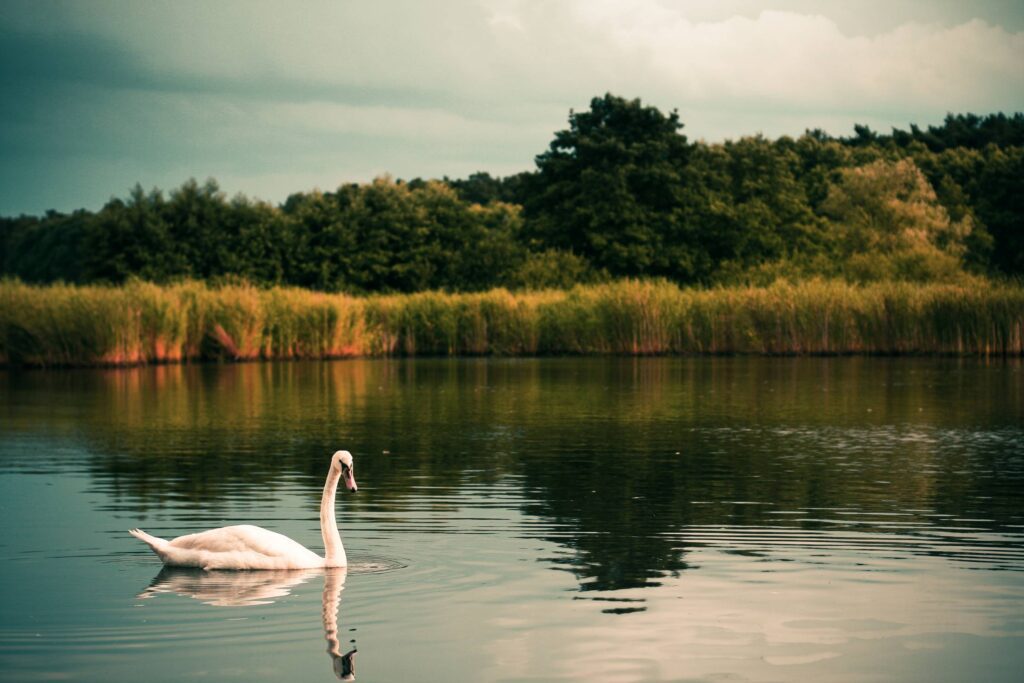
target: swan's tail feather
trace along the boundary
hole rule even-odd
[[[130,529],[128,533],[142,541],[148,545],[158,554],[167,545],[168,541],[151,535],[137,528]]]

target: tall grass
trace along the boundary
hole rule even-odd
[[[197,281],[164,287],[141,282],[119,287],[53,285],[38,287],[11,281],[0,282],[0,362],[33,365],[117,365],[208,360],[241,360],[406,355],[670,354],[1022,354],[1024,350],[1024,287],[979,280],[958,284],[885,283],[859,286],[837,281],[818,281],[745,288],[685,289],[660,281],[627,281],[555,291],[512,293],[502,289],[472,294],[423,293],[359,298],[290,288],[260,289],[242,284],[213,288]]]

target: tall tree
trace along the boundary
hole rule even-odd
[[[60,280],[71,282],[82,281],[84,276],[83,239],[95,215],[85,210],[79,210],[68,215],[50,211],[42,218],[23,216],[16,219],[0,219],[0,273],[16,276],[28,282],[50,282]]]
[[[159,282],[177,276],[191,274],[191,267],[183,247],[177,240],[165,218],[166,200],[157,189],[147,193],[137,183],[127,200],[113,199],[105,205],[90,224],[84,239],[86,261],[84,267],[86,279],[119,283],[132,276]]]
[[[598,267],[617,275],[664,275],[689,280],[697,275],[695,234],[689,236],[686,209],[692,199],[688,189],[687,168],[691,152],[676,111],[666,116],[654,107],[608,94],[592,100],[589,111],[569,114],[569,129],[557,132],[547,151],[535,158],[539,173],[529,180],[525,208],[528,234],[539,247],[577,252]]]
[[[842,171],[839,182],[832,186],[822,208],[840,232],[840,268],[847,276],[857,280],[896,279],[921,281],[954,277],[961,273],[966,239],[972,227],[969,217],[955,223],[939,201],[931,185],[911,159],[895,162],[880,160],[868,165]]]
[[[230,240],[225,238],[223,231],[225,219],[230,210],[225,197],[215,180],[209,179],[201,185],[194,180],[190,179],[171,192],[170,199],[163,207],[164,218],[171,231],[173,240],[187,265],[185,274],[202,278],[223,274],[219,265],[231,259],[229,253],[233,247]]]

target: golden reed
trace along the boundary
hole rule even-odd
[[[35,286],[13,281],[0,281],[0,363],[42,366],[125,365],[195,361],[433,355],[658,354],[917,354],[1020,355],[1024,350],[1024,287],[978,279],[955,284],[878,283],[866,285],[820,280],[755,287],[683,289],[667,282],[627,280],[560,291],[514,292],[498,289],[483,293],[450,294],[439,292],[359,297],[286,288],[263,289],[246,285],[210,286],[196,281],[164,286],[138,282],[119,287],[57,285]]]

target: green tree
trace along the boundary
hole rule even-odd
[[[690,281],[701,274],[699,236],[687,221],[687,207],[695,199],[688,190],[687,168],[691,152],[676,111],[666,116],[655,108],[608,94],[591,102],[589,111],[569,114],[569,129],[557,132],[547,151],[537,157],[538,174],[527,181],[525,207],[528,236],[538,248],[573,252],[616,275],[664,275]]]
[[[477,290],[497,286],[526,256],[520,243],[521,221],[519,207],[494,201],[484,206],[463,201],[451,187],[438,181],[423,181],[413,185],[383,177],[367,185],[347,184],[328,194],[317,192],[290,197],[282,210],[290,223],[293,247],[289,257],[288,280],[307,288],[361,292],[408,292],[428,289]]]
[[[1024,276],[1024,146],[1001,148],[990,146],[985,149],[985,162],[970,190],[974,200],[976,214],[987,228],[993,239],[992,260],[994,267],[1006,274],[1020,277]]]
[[[112,198],[90,223],[84,238],[85,253],[84,278],[88,281],[105,281],[119,283],[133,276],[152,281],[161,282],[177,276],[190,274],[191,269],[182,246],[177,240],[164,216],[166,200],[157,189],[147,193],[137,184],[132,190],[127,201]]]
[[[184,263],[183,272],[177,274],[203,278],[225,274],[222,263],[232,260],[231,253],[237,246],[225,236],[223,230],[231,211],[215,180],[209,179],[201,185],[194,179],[190,179],[171,192],[169,201],[162,207],[163,217]]]
[[[459,232],[450,236],[444,266],[441,271],[440,286],[450,290],[471,291],[480,291],[507,284],[511,275],[527,257],[527,252],[521,241],[522,223],[520,206],[498,202],[492,202],[485,206],[477,205],[459,206],[457,210],[464,215]]]
[[[338,189],[336,196],[342,221],[352,233],[354,242],[352,251],[346,260],[347,282],[358,291],[392,291],[407,292],[429,289],[435,282],[441,259],[441,236],[432,228],[430,211],[419,201],[423,192],[433,192],[435,184],[429,183],[422,190],[413,190],[384,176],[367,185],[347,185]]]
[[[444,182],[454,189],[463,201],[484,205],[494,202],[500,202],[508,204],[521,204],[523,200],[522,186],[531,173],[522,173],[502,178],[492,176],[486,172],[475,172],[465,179],[451,179],[445,178]]]
[[[961,114],[948,113],[942,125],[929,127],[923,132],[917,125],[911,124],[909,132],[894,129],[891,139],[896,145],[905,148],[915,143],[924,144],[930,151],[939,152],[956,148],[981,150],[991,144],[1003,147],[1024,146],[1024,113],[1019,112],[1009,116],[1003,113],[998,113],[982,116],[973,113]]]
[[[210,263],[210,271],[217,275],[236,275],[253,282],[271,284],[284,283],[292,234],[291,225],[280,210],[264,202],[254,201],[242,196],[233,198],[223,214],[223,218],[218,230],[219,244]]]
[[[27,282],[51,282],[59,280],[70,282],[78,282],[83,280],[83,240],[94,215],[86,210],[78,210],[69,215],[51,211],[41,218],[24,216],[14,219],[0,219],[0,273],[15,276]]]
[[[969,218],[958,222],[952,221],[925,176],[909,158],[897,162],[879,161],[861,167],[842,170],[839,182],[832,186],[822,208],[839,233],[841,269],[849,277],[856,280],[899,279],[919,281],[956,278],[962,271],[962,258],[965,251],[965,241],[972,227]]]
[[[530,253],[517,268],[508,274],[503,284],[514,289],[568,289],[578,284],[586,284],[608,280],[608,274],[595,271],[585,259],[574,253],[548,249],[540,252]]]
[[[307,288],[325,291],[339,291],[350,287],[351,276],[349,262],[356,249],[356,236],[351,226],[345,222],[336,193],[313,192],[290,195],[282,209],[287,222],[289,238],[283,251],[285,261],[284,270],[287,283]]]
[[[977,201],[979,193],[983,194],[993,189],[987,185],[980,187],[977,180],[984,173],[985,152],[964,147],[957,147],[937,153],[930,151],[922,143],[918,142],[909,146],[914,161],[931,183],[938,199],[949,214],[951,221],[956,222],[970,221],[972,229],[965,239],[965,264],[973,270],[983,272],[995,270],[992,264],[994,241],[984,221],[979,215],[979,210],[984,211]]]
[[[719,247],[713,255],[722,269],[742,270],[784,258],[790,259],[799,254],[803,257],[812,256],[822,250],[825,240],[821,222],[815,215],[808,200],[805,188],[797,179],[801,161],[793,146],[793,141],[785,137],[775,144],[758,135],[713,147],[718,151],[718,163],[724,165],[718,177],[726,181],[719,202],[724,201],[725,225],[716,236]]]

